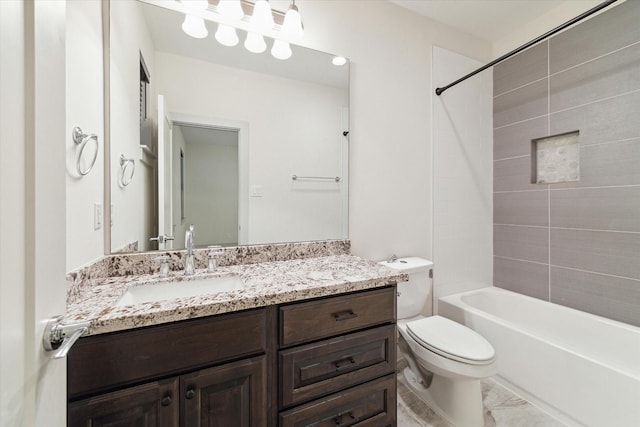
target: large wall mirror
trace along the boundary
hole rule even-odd
[[[179,249],[184,248],[184,233],[189,224],[194,224],[196,247],[219,245],[226,246],[348,238],[348,169],[349,63],[338,67],[332,64],[333,55],[292,45],[292,58],[285,60],[274,59],[268,51],[256,55],[243,48],[244,35],[239,34],[241,42],[235,47],[221,46],[214,38],[216,23],[207,22],[209,37],[194,39],[181,30],[184,14],[147,1],[111,1],[109,16],[109,140],[111,224],[109,239],[111,253]]]

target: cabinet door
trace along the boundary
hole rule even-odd
[[[181,376],[180,383],[182,409],[181,426],[188,427],[222,426],[229,427],[264,427],[266,423],[267,406],[266,401],[266,360],[265,355],[253,358],[239,361]]]
[[[109,393],[69,404],[68,421],[68,427],[177,427],[179,419],[178,384],[178,378],[168,380],[153,382]]]

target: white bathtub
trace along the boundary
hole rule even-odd
[[[612,427],[640,427],[640,328],[543,301],[494,287],[489,287],[473,291],[440,298],[438,306],[439,314],[466,325],[475,330],[492,343],[497,353],[498,375],[496,380],[569,425],[578,425]]]

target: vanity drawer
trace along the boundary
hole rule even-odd
[[[395,325],[393,324],[288,349],[281,351],[279,356],[280,374],[280,406],[285,407],[311,400],[390,373],[395,372],[396,350],[396,338]]]
[[[134,383],[146,381],[153,378],[164,377],[179,373],[265,352],[266,346],[266,309],[259,309],[190,320],[114,333],[86,337],[77,341],[68,354],[68,395],[71,400],[79,397],[104,392]]]
[[[293,304],[280,307],[280,345],[284,347],[341,334],[363,328],[390,322],[395,322],[395,287],[387,287],[385,288],[332,297],[314,301]]]
[[[307,426],[322,427],[351,426],[366,427],[391,426],[396,424],[396,380],[395,375],[390,375],[332,395],[281,413],[279,426],[284,427],[298,427]]]

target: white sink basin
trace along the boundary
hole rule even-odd
[[[116,303],[115,306],[122,306],[180,298],[184,298],[230,291],[242,289],[243,283],[239,276],[234,275],[230,276],[215,277],[193,280],[188,280],[160,283],[153,283],[129,288]]]

